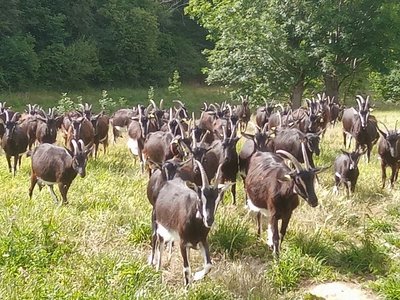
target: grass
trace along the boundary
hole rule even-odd
[[[238,206],[231,205],[230,192],[218,208],[216,222],[210,234],[211,254],[214,266],[210,274],[200,282],[194,283],[187,292],[182,286],[182,262],[176,246],[169,264],[164,258],[163,270],[158,272],[146,265],[150,250],[150,206],[146,197],[147,179],[135,164],[127,149],[125,139],[119,139],[105,156],[101,153],[97,161],[89,160],[86,178],[76,178],[69,192],[69,204],[61,207],[54,205],[48,189],[34,190],[32,201],[28,199],[30,160],[24,157],[21,168],[14,179],[7,171],[4,155],[0,156],[0,298],[5,299],[209,299],[300,299],[307,296],[307,288],[313,284],[336,280],[356,282],[386,299],[399,299],[400,291],[400,222],[400,195],[398,182],[393,190],[381,189],[380,167],[375,146],[369,165],[362,158],[359,165],[360,175],[355,194],[347,198],[343,189],[338,196],[332,194],[333,180],[332,167],[320,174],[317,190],[320,205],[313,209],[303,201],[293,214],[282,248],[280,260],[276,261],[267,248],[265,231],[260,239],[257,238],[255,217],[244,208],[243,183],[238,179]],[[329,128],[322,141],[320,157],[316,158],[316,166],[330,166],[342,147],[340,126]],[[60,93],[36,94],[2,95],[2,99],[16,107],[41,99],[43,105],[52,106]],[[211,89],[192,89],[187,91],[189,108],[200,107],[202,102],[228,99],[227,95]],[[394,128],[395,121],[400,118],[400,112],[378,107],[373,113],[390,128]],[[113,97],[126,96],[131,103],[147,99],[147,91],[117,90],[108,92]],[[191,250],[192,271],[201,268],[202,260],[198,251]],[[89,91],[87,100],[100,98],[100,91]],[[12,102],[19,96],[20,102]]]

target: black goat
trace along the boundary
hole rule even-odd
[[[79,139],[78,143],[72,139],[73,151],[65,148],[45,143],[36,147],[32,155],[32,162],[31,185],[29,189],[29,196],[31,200],[34,187],[38,182],[40,190],[43,185],[48,185],[54,201],[57,203],[58,201],[57,197],[54,192],[53,185],[57,183],[62,197],[62,203],[67,204],[67,193],[72,182],[78,173],[81,177],[85,177],[86,171],[87,155],[92,149],[86,150],[83,141]]]
[[[73,139],[78,140],[82,140],[84,144],[87,148],[92,148],[90,147],[94,144],[94,140],[95,130],[90,120],[89,120],[85,117],[79,117],[77,118],[72,118],[70,119],[71,123],[71,126],[69,127],[67,139],[67,144],[70,148],[72,151],[72,147],[71,142]]]
[[[61,117],[63,116],[57,116],[55,113],[55,108],[50,108],[47,114],[45,111],[41,110],[41,114],[37,114],[36,117],[40,122],[37,125],[36,133],[36,137],[38,141],[40,144],[44,143],[48,143],[52,144],[56,142],[57,134],[57,124]]]
[[[246,190],[249,197],[247,202],[250,209],[265,215],[269,213],[268,236],[268,244],[273,250],[274,254],[279,255],[279,240],[282,244],[293,210],[299,205],[298,195],[305,199],[312,207],[318,206],[318,199],[315,193],[314,186],[315,175],[323,169],[310,167],[305,150],[305,146],[302,142],[303,156],[307,168],[303,168],[295,157],[291,154],[280,149],[276,152],[285,156],[290,159],[295,167],[294,171],[286,165],[281,157],[275,154],[267,152],[258,152],[254,154],[251,160],[248,174],[246,178]],[[282,220],[279,239],[278,220]],[[261,225],[259,222],[259,233]]]
[[[345,184],[347,197],[350,193],[354,193],[356,184],[359,176],[358,162],[361,155],[365,153],[358,149],[350,153],[342,150],[342,154],[336,157],[334,164],[334,168],[335,174],[334,173],[335,181],[334,193],[338,194],[338,190],[341,183]]]
[[[90,120],[94,129],[94,152],[95,160],[97,157],[98,150],[99,148],[99,144],[103,144],[104,155],[105,154],[106,154],[108,143],[109,122],[110,118],[106,115],[101,112],[102,113],[100,113],[96,115],[91,115],[91,116]]]
[[[20,114],[18,113],[13,114],[12,119],[8,111],[9,110],[4,110],[5,120],[5,131],[1,141],[1,145],[6,155],[6,159],[8,164],[9,171],[13,173],[14,177],[16,175],[17,163],[21,166],[22,153],[26,152],[29,141],[26,134],[26,130],[22,128],[17,124]],[[11,157],[14,157],[14,163],[12,169],[11,162]]]
[[[382,188],[386,187],[385,186],[386,178],[386,167],[389,166],[392,170],[390,184],[393,189],[394,183],[397,179],[400,165],[400,134],[397,130],[396,125],[394,130],[388,130],[386,126],[382,123],[386,127],[386,132],[384,132],[378,128],[378,130],[382,137],[380,139],[378,143],[378,153],[380,157],[381,161],[382,179]]]
[[[111,126],[112,124],[113,133],[113,137],[114,143],[116,142],[117,138],[121,136],[121,132],[123,128],[127,128],[131,122],[132,118],[136,116],[138,112],[136,110],[130,109],[118,109],[112,116],[110,120]]]
[[[160,269],[163,245],[166,242],[178,241],[183,261],[184,285],[187,286],[192,281],[189,260],[189,254],[190,248],[200,249],[204,260],[204,268],[194,274],[193,280],[200,280],[209,272],[212,266],[207,239],[208,234],[213,223],[216,210],[222,193],[228,186],[219,186],[217,179],[213,186],[210,185],[204,170],[200,163],[196,162],[201,171],[203,183],[201,189],[195,188],[195,190],[190,189],[181,178],[177,178],[167,181],[162,188],[159,193],[154,206],[153,217],[154,215],[153,224],[157,234],[157,239],[153,246],[158,255],[157,264],[157,269]]]
[[[251,113],[249,105],[248,96],[245,97],[241,96],[240,95],[241,100],[241,104],[235,107],[235,113],[239,120],[240,126],[240,130],[243,132],[245,132],[247,128],[247,125],[250,119],[251,115]]]
[[[346,148],[346,138],[349,133],[354,138],[356,142],[355,149],[366,146],[367,150],[367,154],[368,162],[370,161],[370,155],[373,145],[378,141],[379,135],[377,129],[377,122],[374,116],[370,116],[369,95],[366,100],[361,96],[357,94],[356,99],[358,106],[358,111],[356,111],[352,108],[344,110],[343,119],[342,117],[343,129],[344,144]]]
[[[244,183],[247,174],[249,165],[252,155],[258,151],[263,152],[268,152],[266,151],[273,152],[274,150],[274,144],[273,140],[275,136],[275,131],[273,130],[270,132],[267,131],[267,124],[265,124],[264,128],[260,129],[261,128],[256,127],[256,131],[254,135],[243,133],[242,134],[246,139],[239,153],[239,168],[240,174]]]
[[[302,141],[306,142],[306,149],[307,157],[310,162],[311,167],[315,167],[312,156],[315,155],[319,156],[320,152],[319,144],[320,140],[319,134],[313,133],[308,133],[306,134],[295,128],[286,128],[277,131],[276,136],[274,140],[274,148],[275,152],[278,150],[284,150],[294,155],[299,162],[304,163],[303,155],[302,150]]]

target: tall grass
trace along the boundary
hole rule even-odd
[[[4,155],[0,157],[0,299],[39,299],[43,298],[74,299],[301,299],[311,284],[339,279],[345,281],[357,282],[388,299],[399,299],[400,250],[399,233],[400,199],[399,182],[393,190],[381,189],[380,166],[375,147],[369,165],[362,159],[360,163],[360,175],[355,194],[348,199],[342,189],[338,197],[332,193],[333,175],[332,167],[320,175],[317,189],[320,205],[313,209],[303,201],[293,214],[282,248],[280,261],[275,261],[266,245],[266,233],[257,239],[255,217],[244,208],[243,183],[238,179],[238,206],[231,205],[229,192],[217,211],[216,223],[210,234],[211,254],[214,264],[212,271],[202,282],[194,283],[187,292],[182,285],[182,264],[179,252],[175,247],[171,261],[164,260],[163,269],[160,273],[147,266],[147,258],[150,253],[150,205],[146,198],[147,175],[142,174],[127,150],[126,139],[119,139],[116,145],[111,145],[107,154],[89,161],[85,178],[76,178],[69,191],[69,205],[55,206],[47,189],[34,191],[32,200],[28,199],[30,160],[24,157],[21,168],[14,179],[7,171]],[[316,166],[330,166],[342,147],[341,125],[329,128],[322,142],[322,155],[316,158]],[[53,106],[58,98],[58,93],[40,94],[35,96],[21,94],[19,102],[13,102],[18,95],[2,98],[16,108],[41,98],[43,106]],[[187,107],[199,107],[204,100],[211,101],[229,98],[215,90],[192,89]],[[125,96],[132,103],[147,100],[147,91],[134,93],[129,90],[119,90],[118,92],[108,91],[111,97]],[[392,128],[400,115],[398,111],[377,111],[373,114]],[[202,266],[202,259],[197,251],[192,250],[191,261],[193,272]],[[93,91],[93,102],[100,96],[100,91]]]

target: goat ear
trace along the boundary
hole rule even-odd
[[[291,172],[287,174],[286,174],[277,180],[283,182],[287,181],[291,181],[297,172],[295,171],[293,171]]]
[[[197,193],[199,193],[199,187],[195,184],[193,182],[187,181],[185,182],[187,187],[193,190]]]
[[[74,156],[74,152],[71,150],[67,148],[64,148],[72,158]]]
[[[342,149],[341,148],[341,152],[346,155],[349,155],[350,153]]]
[[[376,126],[377,129],[380,134],[386,139],[387,135],[386,133],[382,131],[379,127]]]
[[[94,147],[94,145],[93,145],[89,148],[88,148],[84,151],[86,155],[87,155],[93,151]]]
[[[253,140],[254,139],[254,135],[243,132],[241,132],[241,136],[242,136],[248,139]]]
[[[235,184],[235,182],[231,182],[227,184],[218,184],[218,192],[221,193],[225,192],[225,191],[233,185]]]

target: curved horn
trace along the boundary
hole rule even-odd
[[[84,151],[85,147],[84,143],[82,139],[78,139],[80,140],[78,142],[81,148],[81,151]]]
[[[359,99],[357,98],[356,97],[357,104],[358,102],[359,110],[360,112],[362,109],[362,107]]]
[[[196,123],[195,114],[196,113],[192,112],[192,128],[195,128],[196,127]]]
[[[185,107],[184,103],[182,101],[178,100],[173,100],[174,103],[176,103],[180,104],[181,107]]]
[[[233,116],[233,112],[232,108],[230,104],[227,104],[227,106],[229,110],[230,116],[232,117]]]
[[[303,157],[307,170],[310,170],[311,168],[308,157],[306,152],[305,143],[303,140],[301,143],[301,145]]]
[[[200,146],[204,146],[203,145],[205,141],[205,139],[210,132],[208,129],[204,134],[200,142]]]
[[[72,139],[71,142],[72,146],[73,144],[74,151],[74,155],[77,155],[78,151],[78,147],[77,143],[75,139]]]
[[[83,112],[85,109],[85,108],[83,104],[79,103],[78,105],[81,109]]]
[[[142,117],[142,111],[139,103],[138,106],[139,117],[140,121]]]
[[[176,119],[177,123],[178,126],[181,132],[181,135],[184,139],[186,136],[186,132],[185,132],[183,127],[180,121],[181,120]]]
[[[170,107],[169,114],[169,122],[172,122],[173,117],[172,114],[173,116],[173,111],[172,107]]]
[[[41,111],[43,115],[47,122],[48,116],[44,110],[42,109],[39,110]]]
[[[223,140],[226,140],[227,139],[227,135],[226,126],[222,126],[223,132]]]
[[[202,181],[202,189],[208,188],[209,186],[209,182],[206,174],[204,169],[202,165],[199,161],[195,160],[195,161],[197,165],[200,170]]]
[[[164,99],[161,99],[159,105],[159,109],[162,110],[163,109],[163,105]]]
[[[218,167],[215,177],[215,179],[213,187],[216,188],[218,187],[220,175],[222,174],[221,169],[222,171],[222,164],[223,166],[222,162]]]
[[[196,131],[192,130],[192,148],[193,150],[196,146],[196,141],[195,132]]]
[[[301,165],[297,159],[290,153],[284,150],[277,150],[276,153],[278,154],[282,154],[284,155],[291,160],[295,167],[298,173],[299,172],[303,170],[303,169]]]
[[[158,109],[156,103],[152,100],[150,100],[150,101],[156,111]]]
[[[368,109],[368,105],[370,96],[368,94],[365,104],[365,109]]]
[[[357,94],[356,99],[359,105],[360,110],[364,109],[363,108],[363,104],[365,103],[365,99],[360,95],[358,95]]]
[[[6,118],[6,123],[10,121],[9,114],[8,110],[4,110],[4,111]]]
[[[387,127],[383,122],[379,121],[379,123],[380,123],[385,127],[387,134],[389,131]],[[397,121],[396,120],[396,122],[397,122]],[[396,129],[395,130],[396,132]]]

